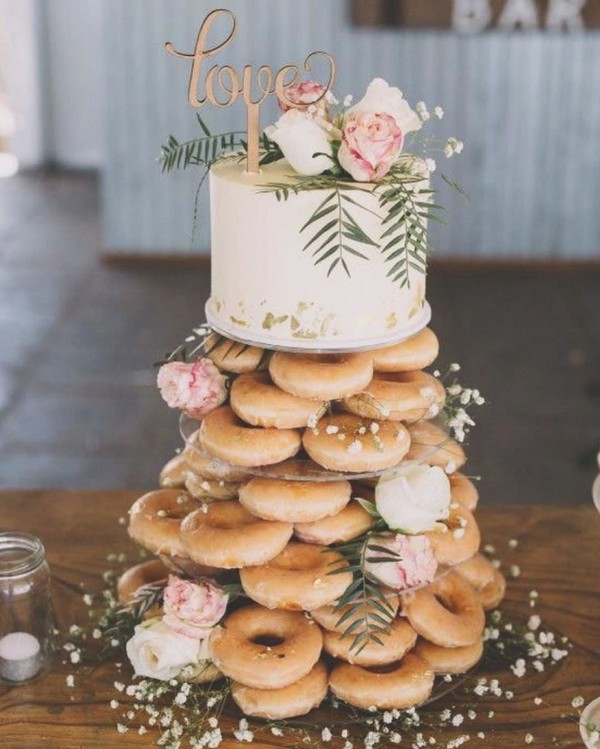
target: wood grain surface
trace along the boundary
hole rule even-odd
[[[572,509],[533,507],[516,508],[483,507],[477,512],[486,543],[494,544],[506,570],[518,564],[522,574],[510,579],[504,609],[512,620],[526,621],[530,615],[529,592],[537,589],[539,597],[535,612],[540,614],[545,627],[568,637],[574,646],[569,657],[557,665],[519,679],[507,669],[499,677],[503,687],[514,691],[514,700],[483,696],[477,705],[462,703],[459,692],[446,696],[431,707],[420,710],[424,715],[448,707],[459,710],[466,716],[462,726],[437,732],[438,747],[464,733],[471,736],[468,746],[507,749],[525,745],[525,734],[533,734],[533,747],[582,747],[572,699],[581,694],[587,702],[600,694],[600,519],[592,508]],[[124,552],[137,557],[118,518],[124,518],[135,496],[133,492],[0,491],[0,529],[29,531],[43,538],[54,579],[53,592],[57,618],[61,629],[87,618],[81,593],[103,589],[102,573],[111,566],[106,557],[111,553]],[[109,707],[110,700],[118,696],[112,685],[116,679],[129,680],[128,666],[124,665],[120,676],[114,663],[82,671],[58,657],[51,672],[38,682],[15,688],[0,687],[0,748],[21,749],[42,746],[53,749],[102,749],[106,747],[153,746],[156,735],[116,734],[117,713]],[[287,745],[286,741],[259,730],[252,747]],[[75,673],[77,688],[67,688],[66,675]],[[225,749],[243,746],[234,740],[221,743]],[[241,716],[233,714],[221,723],[233,725]],[[475,707],[477,715],[472,721],[466,717],[469,707]],[[520,542],[514,550],[507,545],[512,537]],[[542,697],[542,705],[534,705],[535,697]],[[484,740],[477,737],[478,732],[485,732]],[[487,718],[488,711],[495,711],[492,719]],[[322,744],[316,736],[312,746]],[[337,747],[335,740],[325,746]]]

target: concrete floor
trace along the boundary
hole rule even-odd
[[[200,319],[209,288],[209,272],[195,267],[142,264],[127,267],[102,264],[99,259],[102,245],[96,180],[91,176],[50,174],[0,180],[0,486],[4,488],[39,487],[153,487],[160,467],[179,444],[176,415],[165,406],[155,388],[152,363],[179,342]],[[478,386],[490,404],[478,410],[478,423],[469,445],[470,461],[465,472],[484,477],[480,488],[486,503],[587,503],[595,470],[595,455],[600,445],[600,269],[458,268],[434,265],[429,275],[428,296],[434,310],[433,325],[442,342],[440,369],[452,361],[461,362],[463,383]]]

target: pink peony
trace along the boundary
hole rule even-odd
[[[379,580],[385,585],[395,590],[402,590],[427,584],[434,580],[437,569],[437,562],[433,554],[429,539],[424,535],[411,536],[398,534],[394,536],[390,535],[372,536],[369,541],[369,545],[377,545],[388,549],[393,555],[397,555],[397,560],[387,562],[367,561],[371,558],[384,556],[383,552],[375,551],[367,551],[364,566],[364,571]]]
[[[387,173],[401,151],[403,143],[403,135],[392,116],[384,113],[358,113],[344,125],[341,144],[338,154],[338,158],[341,165],[356,181],[363,182],[376,181],[381,178]]]
[[[219,371],[211,360],[204,358],[193,363],[173,362],[163,365],[158,372],[157,383],[163,398],[170,407],[180,409],[192,417],[200,417],[222,404],[226,398],[226,379]]]
[[[323,110],[322,114],[324,114],[326,105],[323,96],[327,88],[321,84],[313,81],[305,81],[300,83],[290,85],[285,87],[285,94],[287,101],[279,100],[279,106],[282,111],[285,112],[292,108],[299,109],[304,109],[318,100],[318,107]]]
[[[164,612],[163,621],[176,632],[191,638],[202,639],[208,637],[212,629],[220,620],[226,611],[228,596],[223,590],[212,581],[207,579],[197,583],[191,582],[171,575],[164,591]]]

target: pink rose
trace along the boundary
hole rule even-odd
[[[361,182],[376,181],[381,178],[387,173],[401,151],[403,143],[403,135],[392,116],[384,113],[358,113],[344,125],[341,144],[338,154],[338,158],[341,165],[355,180]]]
[[[223,590],[212,581],[207,579],[197,583],[191,582],[171,575],[164,591],[164,601],[163,606],[164,612],[163,621],[175,631],[190,638],[203,639],[209,636],[212,629],[220,620],[226,611],[228,596]]]
[[[364,566],[364,571],[387,586],[395,590],[405,590],[409,588],[425,585],[434,580],[438,565],[432,551],[429,539],[423,535],[410,536],[398,534],[394,536],[388,535],[372,536],[369,541],[369,545],[376,545],[387,549],[398,558],[388,562],[369,561],[369,559],[385,556],[384,552],[367,550]]]
[[[279,107],[284,113],[290,109],[304,109],[318,100],[318,108],[322,110],[321,114],[325,114],[326,106],[325,99],[320,99],[325,93],[326,89],[323,85],[313,81],[305,81],[300,83],[290,85],[285,88],[285,94],[287,101],[279,100]]]
[[[223,403],[226,398],[226,379],[219,371],[210,359],[203,358],[193,363],[173,362],[164,365],[158,370],[157,383],[163,398],[170,407],[180,409],[193,418],[202,416]]]

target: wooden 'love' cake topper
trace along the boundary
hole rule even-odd
[[[298,83],[300,78],[299,65],[285,64],[275,74],[269,65],[260,65],[255,72],[251,65],[245,65],[240,75],[231,65],[212,65],[204,75],[204,93],[199,91],[205,59],[213,56],[228,46],[235,36],[237,29],[236,16],[228,9],[216,9],[207,15],[199,29],[194,52],[184,53],[177,51],[169,41],[164,47],[171,55],[192,61],[188,91],[188,100],[192,107],[199,108],[208,102],[217,107],[224,108],[234,104],[241,93],[247,109],[247,169],[249,173],[259,173],[260,106],[273,92],[283,104],[299,106],[286,97],[286,87]],[[305,58],[304,69],[309,73],[313,57],[323,57],[329,65],[329,77],[322,96],[312,102],[316,103],[331,90],[335,76],[335,62],[332,56],[326,52],[314,51]],[[229,34],[219,43],[212,47],[207,47],[207,40],[212,27],[219,18],[228,18],[231,23]]]

